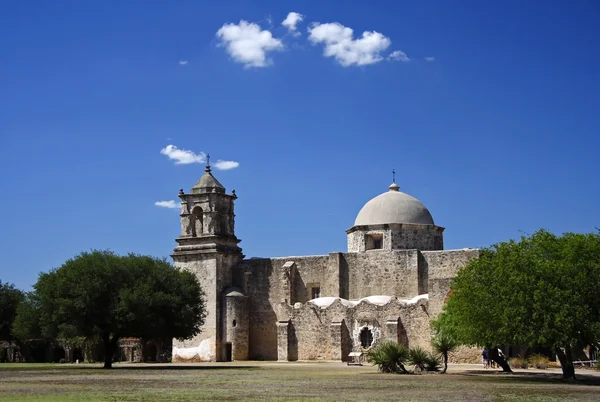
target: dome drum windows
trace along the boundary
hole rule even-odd
[[[383,248],[383,233],[372,233],[374,234],[369,234],[365,235],[365,250],[378,250]]]

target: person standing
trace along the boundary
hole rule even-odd
[[[481,354],[482,354],[482,362],[485,369],[487,369],[489,364],[488,355],[488,353],[487,348],[484,348]]]

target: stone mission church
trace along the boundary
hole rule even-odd
[[[475,249],[443,250],[443,227],[436,225],[430,212],[419,200],[400,191],[394,182],[387,191],[368,201],[358,213],[353,226],[347,229],[347,251],[313,256],[245,259],[235,233],[234,204],[237,197],[234,190],[228,195],[207,164],[204,174],[188,193],[180,189],[181,209],[181,230],[173,256],[175,266],[195,273],[205,293],[207,317],[201,333],[189,341],[173,341],[173,361],[292,360],[332,360],[345,361],[350,352],[365,351],[383,340],[393,340],[409,346],[420,346],[430,350],[430,322],[439,313],[448,294],[450,281],[463,266],[480,253]]]

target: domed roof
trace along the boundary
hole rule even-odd
[[[432,216],[426,207],[417,199],[405,193],[399,191],[399,186],[394,183],[389,187],[388,192],[379,195],[367,202],[357,215],[354,226],[386,224],[398,223],[403,224],[420,224],[435,225]]]
[[[204,175],[200,179],[192,188],[191,191],[192,194],[211,193],[225,193],[225,189],[223,185],[213,176],[211,172],[210,165],[207,164],[206,166]]]

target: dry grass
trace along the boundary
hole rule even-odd
[[[562,382],[559,371],[551,369],[540,372],[530,370],[516,374],[503,374],[493,370],[484,370],[471,366],[452,366],[449,374],[398,375],[377,373],[373,366],[348,367],[340,363],[281,363],[249,362],[245,364],[151,365],[121,365],[112,370],[105,370],[93,365],[0,365],[0,401],[146,401],[251,400],[265,399],[286,401],[299,400],[328,401],[363,400],[472,400],[485,401],[508,400],[552,400],[557,401],[589,399],[600,399],[600,375],[579,375],[583,380],[576,382]]]

